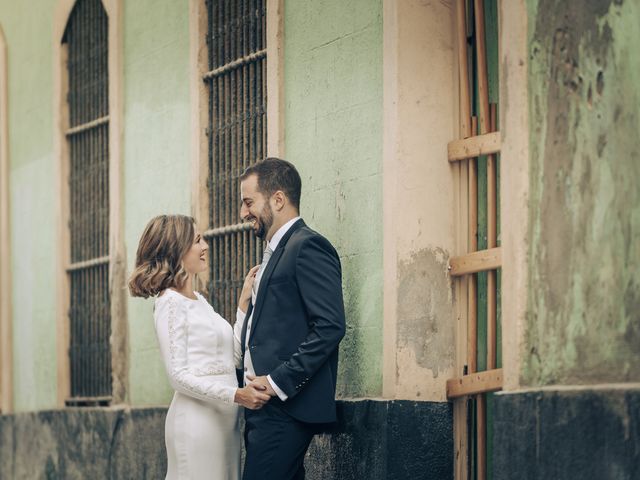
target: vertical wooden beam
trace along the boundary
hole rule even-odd
[[[456,0],[456,30],[458,65],[459,105],[460,138],[467,138],[471,136],[471,107],[467,47],[467,17],[466,0]],[[454,418],[455,478],[461,480],[468,478],[469,438],[468,419],[468,398],[464,397],[454,401]],[[459,252],[469,253],[470,239],[476,227],[469,229],[470,224],[465,221],[469,215],[471,192],[469,180],[472,161],[467,161],[460,164],[458,169],[457,186],[459,190],[459,213],[458,217],[459,233],[466,234],[458,237]],[[461,299],[468,298],[458,302],[458,316],[457,347],[459,351],[459,358],[465,357],[464,352],[468,350],[468,344],[470,325],[469,320],[471,313],[469,306],[470,292],[474,276],[470,275],[467,280],[461,279],[456,282]],[[467,352],[465,360],[468,368],[470,359]],[[458,371],[459,376],[465,372]],[[475,288],[472,295],[475,296]]]
[[[488,272],[487,279],[487,305],[488,310],[487,321],[487,369],[491,370],[496,368],[497,351],[497,272],[494,270]],[[488,226],[487,234],[488,248],[493,248],[497,246],[497,199],[496,180],[497,176],[496,161],[496,155],[493,154],[488,156],[487,163],[487,171],[488,185],[487,189],[488,199],[487,203],[488,211]],[[496,127],[496,109],[497,105],[493,103],[490,109],[490,127],[491,131],[495,131]]]
[[[486,480],[487,464],[487,423],[486,394],[480,394],[476,396],[476,430],[477,459],[476,468],[477,466],[476,477],[477,480]]]
[[[459,82],[460,121],[460,132],[463,138],[468,138],[471,134],[471,108],[469,78],[467,53],[466,20],[466,0],[458,0],[456,7],[457,37],[458,60]]]
[[[484,134],[489,132],[490,123],[489,114],[488,78],[487,71],[486,46],[484,16],[484,4],[483,0],[474,0],[475,20],[475,31],[477,58],[478,94],[479,118],[479,134]]]
[[[468,345],[467,349],[468,361],[468,373],[473,373],[477,371],[477,274],[468,275]],[[478,247],[477,230],[478,230],[477,173],[477,158],[468,159],[468,175],[469,195],[468,200],[469,204],[468,211],[468,241],[469,245],[468,249],[469,253],[477,251]],[[477,134],[477,117],[473,116],[471,120],[472,135]]]
[[[489,132],[489,107],[485,33],[484,20],[484,4],[483,0],[474,0],[475,26],[477,61],[478,91],[479,119],[479,123],[480,135]],[[483,480],[486,478],[486,395],[477,395],[477,480]],[[493,291],[493,300],[495,304],[495,274],[494,272]],[[491,286],[488,284],[488,291],[491,292]],[[493,220],[495,228],[495,217]],[[495,177],[494,179],[494,189],[495,187]],[[488,211],[492,211],[489,206]],[[490,299],[487,304],[491,304]]]

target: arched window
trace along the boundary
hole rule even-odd
[[[121,221],[119,195],[120,146],[118,137],[119,89],[113,86],[119,82],[118,49],[113,21],[117,21],[117,0],[64,0],[59,11],[64,30],[57,30],[59,46],[58,78],[59,110],[57,123],[59,147],[61,201],[60,222],[61,265],[58,321],[61,328],[59,346],[59,400],[61,404],[80,406],[107,405],[123,401],[126,370],[124,314],[124,263],[120,227]]]
[[[79,0],[70,15],[63,41],[67,45],[68,105],[69,128],[66,133],[69,146],[69,233],[70,263],[67,268],[70,284],[70,307],[69,311],[70,331],[70,398],[75,399],[111,399],[110,307],[109,284],[109,183],[108,18],[100,0]]]

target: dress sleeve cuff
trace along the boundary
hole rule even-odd
[[[272,379],[270,375],[268,375],[267,378],[271,386],[276,393],[280,400],[285,401],[289,398],[288,397],[287,394],[280,389]]]
[[[238,306],[236,313],[236,321],[239,322],[243,322],[247,313],[243,312]]]

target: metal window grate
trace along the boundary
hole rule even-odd
[[[110,340],[111,326],[109,283],[109,133],[108,88],[108,18],[100,0],[78,0],[69,18],[63,41],[68,47],[68,100],[70,127],[66,133],[70,151],[69,178],[69,229],[71,265],[67,268],[70,284],[70,338],[71,398],[66,403],[74,405],[108,405],[112,390]]]
[[[240,200],[239,177],[245,168],[266,157],[266,0],[206,0],[208,19],[207,43],[209,70],[203,77],[209,92],[208,159],[209,229],[205,233],[210,249],[210,276],[208,289],[213,307],[230,322],[234,317],[238,296],[242,287],[244,276],[250,267],[258,263],[262,253],[262,242],[256,239],[247,226],[240,223],[239,210]]]

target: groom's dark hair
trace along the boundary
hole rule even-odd
[[[279,190],[285,193],[285,194],[294,207],[299,210],[301,191],[301,179],[299,174],[294,165],[285,160],[273,157],[269,157],[245,169],[240,178],[240,182],[245,180],[252,175],[257,175],[258,190],[268,198],[274,193]]]

